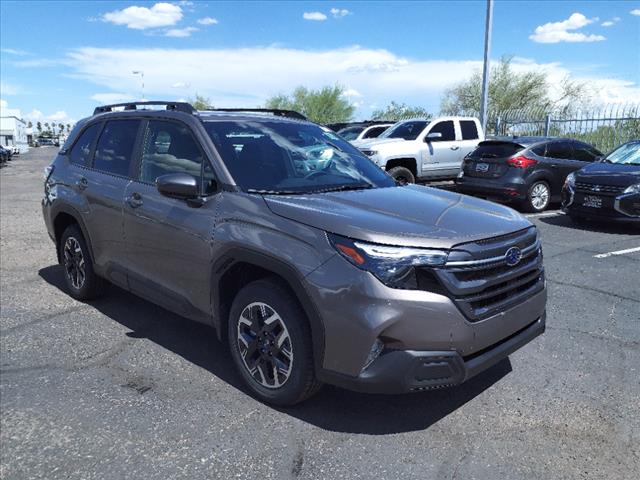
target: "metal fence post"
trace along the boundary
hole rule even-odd
[[[501,117],[497,115],[495,129],[495,134],[496,136],[500,135],[501,119]]]
[[[551,115],[549,114],[547,114],[545,119],[545,123],[544,136],[547,137],[549,136],[551,123]]]

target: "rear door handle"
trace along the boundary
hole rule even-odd
[[[554,168],[558,168],[558,165],[556,164],[551,164],[551,167]]]
[[[135,192],[128,197],[127,197],[126,201],[132,209],[133,208],[137,208],[143,205],[143,202],[142,197],[139,193]]]
[[[76,183],[77,188],[81,191],[87,188],[88,186],[88,181],[85,177],[81,177]]]
[[[453,145],[449,148],[452,150],[454,150],[454,151],[459,149],[460,147],[457,145]]]

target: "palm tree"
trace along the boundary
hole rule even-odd
[[[33,128],[33,126],[32,121],[28,121],[27,127],[29,128]]]
[[[66,129],[67,133],[70,133],[71,127],[71,126],[68,122],[66,125]]]
[[[36,125],[36,127],[40,134],[42,131],[42,124],[39,120]]]

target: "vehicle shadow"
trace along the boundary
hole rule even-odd
[[[426,429],[476,397],[511,372],[511,363],[507,358],[459,387],[402,395],[371,395],[356,393],[330,386],[326,386],[314,397],[301,404],[288,408],[274,407],[278,411],[330,431],[376,435],[406,432]],[[126,336],[134,338],[146,338],[167,349],[198,366],[205,369],[235,388],[249,395],[234,367],[228,349],[218,341],[213,329],[174,314],[117,287],[110,284],[108,293],[104,297],[88,303],[106,316],[131,330]],[[44,281],[66,293],[62,269],[57,264],[39,270],[39,275]]]
[[[578,230],[586,231],[619,235],[636,235],[640,234],[640,225],[615,223],[607,223],[603,220],[584,220],[574,221],[567,215],[556,215],[558,216],[541,217],[536,220],[549,225],[563,227]]]

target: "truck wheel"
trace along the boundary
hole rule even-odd
[[[403,185],[415,183],[415,178],[413,174],[410,170],[405,167],[398,166],[392,168],[387,172],[390,176],[394,178],[398,184]]]
[[[529,212],[536,213],[544,211],[548,206],[550,202],[551,194],[550,188],[547,182],[543,181],[535,181],[528,190],[527,198],[524,202],[524,209]]]
[[[87,245],[81,231],[77,225],[72,225],[67,227],[62,236],[60,242],[60,260],[64,270],[66,284],[71,296],[78,300],[87,300],[95,298],[101,294],[104,286],[104,281],[94,273],[93,265]]]
[[[228,326],[228,339],[233,360],[244,381],[254,395],[263,401],[279,405],[291,405],[301,402],[316,393],[321,385],[315,377],[312,346],[309,324],[305,313],[291,293],[277,279],[263,279],[248,284],[236,295],[231,308]]]

